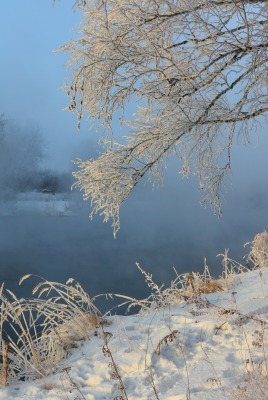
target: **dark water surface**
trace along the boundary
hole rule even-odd
[[[252,240],[255,234],[266,229],[267,196],[255,190],[251,197],[242,195],[243,189],[230,193],[223,217],[220,221],[207,210],[202,209],[198,203],[199,194],[194,192],[192,187],[184,187],[183,195],[168,181],[166,187],[154,193],[149,189],[141,189],[123,208],[121,229],[116,240],[113,238],[111,226],[103,223],[98,217],[91,222],[88,217],[89,208],[85,202],[80,201],[75,204],[75,215],[68,217],[39,216],[27,214],[0,218],[0,281],[19,296],[30,297],[34,282],[28,280],[18,287],[18,281],[23,274],[34,273],[47,279],[65,283],[70,276],[79,281],[90,296],[108,292],[124,294],[138,298],[142,298],[148,295],[148,289],[141,274],[135,266],[137,260],[146,271],[152,273],[156,282],[168,284],[174,276],[173,266],[180,273],[192,271],[202,271],[205,256],[212,272],[216,275],[221,271],[221,259],[216,257],[218,253],[223,253],[225,248],[229,248],[231,257],[241,262],[248,249],[242,248],[245,242]]]

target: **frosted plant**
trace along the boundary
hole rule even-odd
[[[78,115],[78,126],[85,112],[104,129],[104,152],[95,160],[77,160],[78,171],[73,174],[77,178],[76,186],[84,191],[84,197],[92,202],[92,214],[101,213],[105,221],[112,219],[115,234],[119,227],[119,212],[122,204],[143,176],[148,173],[151,179],[157,182],[161,181],[166,160],[173,153],[180,159],[182,175],[188,175],[192,172],[198,175],[204,202],[208,201],[215,212],[220,213],[220,194],[223,188],[222,184],[231,167],[231,145],[239,137],[245,144],[250,141],[250,132],[267,116],[268,106],[267,79],[268,53],[268,2],[252,0],[173,0],[151,0],[137,1],[115,0],[84,0],[75,2],[82,12],[78,39],[67,44],[61,48],[71,53],[70,66],[72,78],[66,89],[71,101],[69,109]],[[126,132],[119,144],[117,135],[112,134],[111,123],[113,118],[118,116],[121,110],[121,120]],[[131,122],[127,122],[124,111],[130,100],[139,106],[134,114]]]
[[[1,289],[0,304],[1,310],[0,317],[0,357],[4,360],[4,353],[7,353],[7,368],[4,368],[4,362],[0,363],[0,383],[5,384],[17,379],[34,379],[46,376],[54,372],[60,365],[60,361],[66,357],[71,348],[76,347],[76,342],[88,338],[101,319],[101,315],[91,299],[78,282],[70,278],[66,284],[53,282],[37,277],[41,281],[35,287],[33,291],[39,297],[30,299],[19,299],[10,291],[6,288],[7,296],[3,292],[3,285]],[[32,275],[25,275],[20,282],[21,282]],[[8,352],[5,350],[8,343]]]
[[[107,293],[106,296],[111,299],[116,298],[125,300],[114,308],[126,307],[126,313],[136,307],[139,309],[139,313],[146,313],[153,310],[162,310],[166,307],[173,306],[185,301],[191,301],[198,302],[201,294],[206,294],[224,290],[222,283],[219,279],[214,279],[211,275],[205,260],[203,273],[195,272],[178,274],[176,270],[174,269],[176,276],[166,288],[164,284],[159,285],[153,280],[153,276],[142,268],[139,263],[135,264],[144,277],[146,283],[150,291],[150,295],[144,299],[137,299],[124,295]]]
[[[254,239],[251,244],[251,249],[249,254],[248,255],[248,261],[252,262],[255,268],[256,267],[268,267],[268,234],[267,232],[263,232],[258,234],[254,237]]]

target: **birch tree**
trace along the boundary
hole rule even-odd
[[[181,173],[186,176],[193,173],[198,175],[200,188],[203,194],[202,202],[209,202],[215,212],[220,213],[220,197],[223,183],[231,167],[231,152],[233,142],[240,138],[242,142],[248,143],[253,130],[267,118],[268,104],[268,1],[246,0],[86,0],[76,3],[82,12],[78,38],[62,48],[70,53],[71,81],[67,88],[67,93],[70,97],[70,110],[77,113],[78,124],[85,113],[93,120],[98,120],[104,132],[104,151],[97,159],[77,160],[78,171],[74,173],[77,187],[84,191],[84,198],[91,200],[92,214],[100,213],[106,222],[111,218],[115,234],[119,228],[119,217],[120,207],[144,175],[157,182],[162,180],[164,166],[172,153],[178,157]],[[111,128],[112,121],[119,112],[127,133],[120,142],[116,140]],[[139,105],[131,121],[125,121],[124,110],[129,103]]]

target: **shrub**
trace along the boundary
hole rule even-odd
[[[253,263],[254,268],[258,267],[262,268],[263,267],[268,267],[268,234],[265,230],[264,232],[260,233],[255,236],[253,241],[251,243],[251,249],[249,254],[248,255],[248,261]]]

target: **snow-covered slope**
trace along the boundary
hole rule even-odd
[[[0,399],[9,400],[16,398],[42,400],[70,399],[107,400],[118,399],[194,400],[249,399],[260,400],[268,398],[267,366],[268,308],[268,269],[257,269],[233,277],[227,283],[228,289],[210,294],[206,294],[182,301],[176,306],[171,306],[132,316],[111,316],[105,322],[92,330],[89,340],[77,342],[78,348],[69,350],[69,357],[62,362],[62,366],[56,365],[58,372],[51,376],[31,382],[12,383],[9,387],[2,387],[0,391]]]

